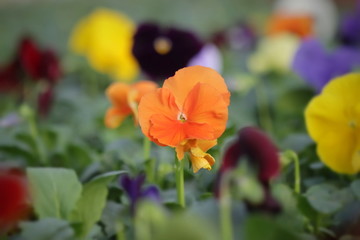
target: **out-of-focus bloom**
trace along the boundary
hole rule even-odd
[[[313,29],[314,21],[312,17],[311,16],[303,15],[305,16],[299,15],[292,15],[277,13],[272,16],[268,22],[267,31],[268,34],[273,35],[281,33],[290,33],[295,35],[301,38],[304,38],[309,36],[313,34]]]
[[[280,169],[280,162],[278,152],[276,147],[268,137],[261,131],[253,127],[245,127],[239,131],[237,137],[231,145],[226,149],[218,175],[215,192],[218,197],[220,191],[219,187],[221,186],[220,182],[227,171],[235,168],[240,161],[246,160],[257,169],[257,175],[260,182],[262,184],[265,195],[264,201],[260,205],[255,207],[262,209],[272,211],[278,211],[280,207],[276,200],[270,195],[269,182],[273,179],[278,176]]]
[[[89,61],[93,68],[100,72],[108,74],[117,80],[132,81],[138,73],[138,65],[131,52],[133,41],[133,35],[135,31],[135,25],[127,16],[115,11],[102,8],[99,8],[83,19],[74,27],[70,40],[70,46],[73,51],[86,57]]]
[[[26,178],[24,172],[14,168],[0,167],[0,190],[1,194],[0,203],[0,234],[3,234],[11,230],[16,226],[19,221],[25,219],[29,215],[30,211],[30,198],[28,186]]]
[[[314,34],[325,41],[329,41],[333,39],[336,31],[337,21],[337,11],[333,1],[331,0],[279,0],[275,2],[274,9],[275,14],[277,13],[289,15],[300,16],[310,16],[314,21]]]
[[[106,91],[107,96],[111,102],[113,106],[108,109],[105,118],[105,125],[110,128],[115,128],[119,126],[127,116],[133,114],[136,125],[138,121],[138,113],[137,108],[139,103],[142,96],[149,92],[156,90],[158,86],[157,84],[151,81],[140,81],[131,85],[123,83],[117,82],[110,85]]]
[[[154,92],[145,95],[141,100],[139,106],[139,122],[143,133],[152,141],[162,146],[170,146],[176,148],[178,160],[182,160],[184,156],[184,152],[189,152],[193,167],[194,173],[201,168],[210,169],[215,160],[205,152],[216,144],[216,139],[221,136],[225,129],[228,116],[228,107],[230,100],[230,94],[224,80],[217,72],[212,69],[200,66],[193,66],[184,68],[176,72],[174,76],[169,78],[164,82],[163,87]]]
[[[51,107],[53,103],[54,96],[53,87],[47,87],[46,89],[38,95],[38,112],[40,115],[40,116],[44,117],[48,115],[51,109]]]
[[[249,58],[248,65],[249,69],[253,72],[258,73],[264,73],[274,71],[272,72],[284,73],[290,70],[292,61],[299,44],[299,39],[293,35],[287,34],[278,34],[280,35],[268,36],[260,41],[257,51]]]
[[[214,34],[213,39],[212,41],[218,46],[226,46],[236,51],[248,50],[252,50],[255,46],[257,41],[257,37],[255,31],[249,24],[242,22],[237,24],[236,25],[222,31],[220,31]]]
[[[17,62],[12,62],[12,63],[4,67],[0,68],[0,92],[18,91],[20,90],[22,86],[22,82],[19,75],[18,66]]]
[[[292,65],[293,71],[299,75],[319,92],[332,78],[351,72],[355,67],[360,66],[360,51],[353,49],[344,47],[336,49],[331,52],[327,52],[320,42],[314,39],[308,39],[303,41],[296,53]]]
[[[21,121],[21,120],[20,116],[16,113],[10,113],[0,118],[0,127],[6,128],[18,125]]]
[[[207,44],[203,46],[203,47],[198,54],[197,54],[189,61],[188,66],[195,66],[197,65],[211,68],[217,71],[217,72],[221,72],[222,70],[223,63],[221,54],[218,48],[213,44]]]
[[[360,146],[359,137],[360,101],[359,97],[360,85],[360,74],[356,73],[352,73],[331,80],[323,89],[321,94],[312,99],[305,111],[305,117],[307,129],[310,136],[317,144],[317,152],[321,160],[334,171],[339,173],[354,174],[359,172],[360,168]]]
[[[40,50],[34,41],[30,37],[25,37],[22,41],[20,45],[18,55],[19,61],[24,72],[34,80],[45,80],[51,83],[55,83],[60,77],[61,73],[59,61],[57,56],[52,50],[48,49],[44,50]]]
[[[345,16],[340,25],[339,36],[340,40],[344,45],[353,46],[359,46],[360,44],[360,1],[357,1],[355,11]]]
[[[179,69],[187,66],[190,59],[200,52],[203,45],[202,41],[192,32],[175,28],[164,28],[152,23],[146,23],[139,25],[134,37],[133,53],[140,65],[142,70],[152,79],[157,80],[166,78],[171,76]]]
[[[136,209],[136,205],[139,200],[143,199],[147,199],[158,203],[161,202],[160,193],[157,187],[152,185],[145,188],[143,187],[145,180],[145,175],[140,175],[136,177],[132,178],[128,175],[125,175],[120,178],[120,184],[128,196],[130,201],[131,209],[131,210],[134,215]]]

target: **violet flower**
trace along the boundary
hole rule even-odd
[[[187,66],[189,60],[199,52],[204,45],[196,35],[189,31],[175,28],[164,28],[152,23],[144,23],[139,25],[134,37],[134,42],[132,51],[141,68],[151,79],[156,80],[164,79],[173,75],[179,69]]]
[[[292,65],[293,71],[301,77],[319,92],[332,78],[351,72],[356,67],[360,67],[360,51],[345,47],[338,48],[331,52],[327,52],[327,51],[320,42],[314,39],[308,39],[303,41],[296,53]]]
[[[344,17],[340,24],[339,34],[340,42],[345,45],[350,46],[359,46],[360,44],[360,1],[357,1],[355,9],[352,13],[349,14]]]
[[[120,178],[120,184],[126,193],[130,201],[131,211],[134,215],[135,211],[137,202],[142,199],[147,199],[155,202],[159,202],[161,201],[160,197],[160,193],[157,187],[153,185],[149,186],[145,188],[143,187],[145,180],[145,175],[140,175],[136,177],[132,178],[128,175],[125,175]]]
[[[257,177],[263,188],[265,198],[261,204],[255,206],[248,203],[250,209],[264,210],[270,212],[278,212],[280,209],[280,205],[272,196],[270,192],[270,181],[277,176],[278,176],[280,168],[280,162],[277,149],[268,137],[261,131],[254,127],[245,127],[239,131],[236,140],[229,146],[224,155],[221,167],[219,171],[215,189],[215,193],[218,197],[220,192],[219,186],[222,178],[226,172],[236,167],[239,161],[246,159],[248,160],[250,165],[254,166],[257,170]]]

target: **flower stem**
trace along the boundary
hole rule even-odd
[[[184,159],[179,161],[175,155],[175,170],[176,180],[177,198],[178,202],[180,206],[185,207],[185,203],[184,184]]]
[[[229,190],[230,174],[226,174],[223,178],[220,184],[221,184],[220,189],[220,197],[219,202],[220,212],[221,230],[222,240],[232,240],[233,238],[232,222],[231,209],[231,199]]]
[[[146,137],[144,137],[143,143],[143,147],[144,159],[146,162],[146,172],[147,178],[149,182],[153,182],[154,180],[154,175],[155,159],[153,158],[151,158],[151,141]]]
[[[300,165],[298,156],[294,153],[293,152],[292,156],[294,163],[295,176],[294,185],[294,189],[295,193],[300,194],[301,194],[301,182]]]
[[[257,102],[259,118],[259,122],[262,128],[271,134],[273,129],[272,122],[269,105],[268,96],[267,97],[266,92],[265,90],[264,92],[262,79],[259,79],[259,80],[256,87],[255,86],[255,91]]]

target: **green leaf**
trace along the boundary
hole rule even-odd
[[[24,222],[20,224],[21,232],[21,238],[28,240],[74,240],[74,233],[73,229],[69,225],[69,223],[63,220],[50,218],[45,218],[35,222]]]
[[[28,168],[27,173],[31,187],[35,211],[40,219],[49,217],[68,220],[81,194],[82,186],[73,170],[60,168]]]
[[[296,240],[300,238],[285,227],[283,227],[273,219],[265,216],[257,216],[255,215],[250,217],[246,220],[245,227],[245,238],[243,239],[250,240],[265,240],[263,239],[270,240]]]
[[[326,214],[330,214],[334,213],[342,207],[342,203],[338,198],[337,194],[338,190],[335,186],[327,184],[320,184],[309,188],[305,195],[310,205],[316,210],[321,213]]]
[[[85,238],[92,228],[97,221],[100,220],[102,212],[105,206],[107,197],[108,191],[107,185],[113,180],[115,176],[116,176],[126,171],[112,171],[114,172],[109,172],[96,177],[92,180],[84,185],[83,191],[81,197],[77,203],[77,207],[72,214],[72,221],[81,223],[81,225],[77,233],[77,234],[81,239],[85,239]]]
[[[360,180],[355,180],[355,181],[351,183],[350,188],[351,186],[351,189],[355,195],[358,200],[360,200]]]

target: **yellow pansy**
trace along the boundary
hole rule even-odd
[[[264,73],[273,71],[274,72],[282,73],[286,72],[290,70],[292,61],[295,53],[299,45],[299,38],[291,34],[283,33],[285,34],[279,34],[272,36],[268,36],[262,39],[259,44],[257,51],[250,57],[248,62],[248,66],[251,71],[255,73]]]
[[[360,73],[353,73],[333,79],[323,89],[320,95],[311,100],[305,111],[306,125],[311,138],[317,143],[317,152],[321,160],[334,171],[339,173],[354,174],[360,171],[360,99],[359,95],[360,91]]]
[[[87,57],[93,68],[100,72],[108,74],[117,80],[122,80],[129,81],[134,79],[138,73],[138,65],[132,54],[133,36],[135,29],[134,23],[127,17],[115,11],[102,8],[99,8],[78,23],[74,28],[70,38],[70,47],[73,51],[86,57]]]

